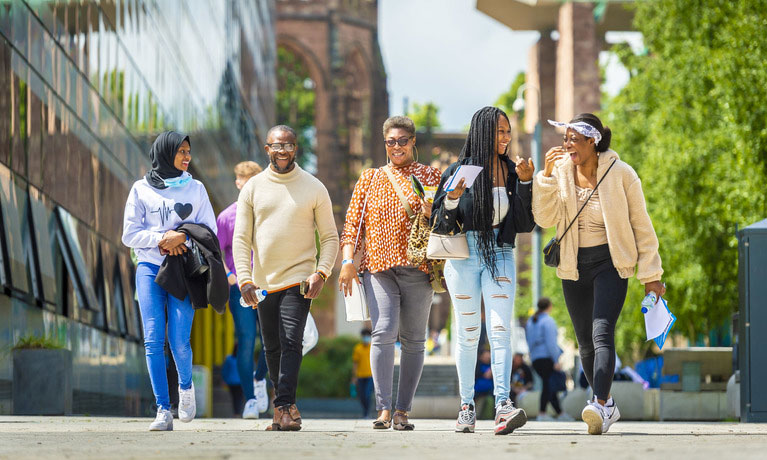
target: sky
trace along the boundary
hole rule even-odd
[[[379,40],[387,73],[391,115],[403,114],[403,99],[407,97],[411,108],[413,103],[433,102],[440,108],[439,117],[443,131],[461,131],[468,125],[474,112],[484,106],[494,104],[500,94],[508,90],[515,76],[526,69],[528,50],[539,38],[538,32],[513,31],[475,8],[476,0],[379,0]],[[614,95],[628,80],[628,73],[607,53],[603,53],[599,60],[609,61],[605,91]],[[607,40],[629,39],[634,44],[642,39],[636,34],[609,34]]]

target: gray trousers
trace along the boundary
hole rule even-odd
[[[427,323],[433,295],[428,275],[418,269],[399,266],[376,273],[364,272],[363,279],[367,301],[373,326],[371,346],[371,367],[374,383],[377,410],[392,410],[392,396],[395,343],[399,335],[401,346],[401,354],[397,402],[394,410],[410,411],[414,395],[421,376],[424,359]]]

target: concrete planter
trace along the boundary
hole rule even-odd
[[[70,350],[62,349],[14,349],[12,353],[13,361],[13,382],[12,391],[13,415],[70,415],[72,411],[72,356]]]

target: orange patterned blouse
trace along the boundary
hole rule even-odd
[[[363,256],[359,271],[368,270],[373,273],[383,271],[396,266],[411,266],[406,257],[407,244],[412,224],[386,173],[379,168],[364,170],[355,186],[348,210],[341,240],[341,246],[355,244],[366,195],[368,195],[360,241],[355,249],[355,254],[364,240]],[[415,175],[424,186],[438,186],[442,174],[438,169],[415,162],[403,168],[390,167],[393,174],[414,213],[421,210],[421,201],[412,188],[410,176]],[[428,265],[422,264],[419,269],[428,273]]]

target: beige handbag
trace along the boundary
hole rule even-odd
[[[451,235],[443,235],[430,232],[427,248],[427,257],[430,259],[465,259],[469,257],[469,250],[466,235],[462,233]]]

